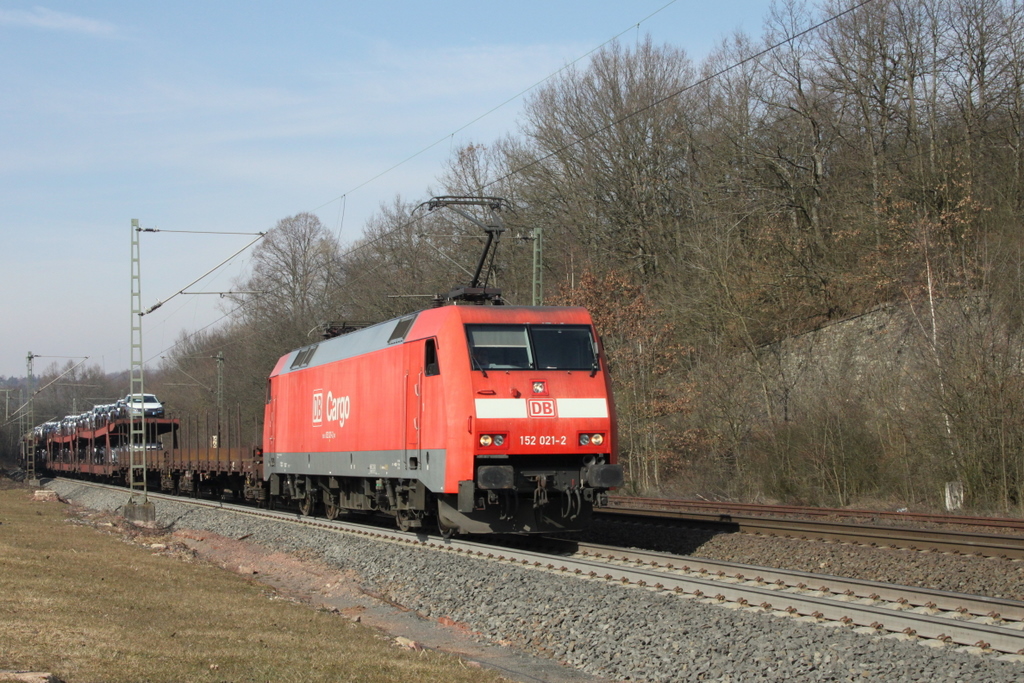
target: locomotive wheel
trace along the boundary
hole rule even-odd
[[[398,528],[402,531],[407,532],[412,528],[411,522],[414,518],[414,514],[407,510],[398,510],[396,513],[396,520]]]
[[[310,516],[314,509],[315,505],[313,497],[309,492],[299,501],[299,511],[304,516]]]
[[[325,516],[331,520],[335,520],[342,516],[342,508],[332,501],[325,503]]]
[[[445,540],[449,540],[452,536],[455,530],[454,528],[446,525],[441,519],[440,514],[437,518],[437,524],[439,531],[444,539]]]

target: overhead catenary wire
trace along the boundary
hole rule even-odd
[[[771,46],[754,55],[750,56],[703,79],[623,117],[601,129],[593,131],[560,149],[513,170],[496,180],[481,186],[481,189],[486,188],[524,171],[538,164],[574,144],[578,144],[623,121],[684,92],[689,89],[727,72],[741,65],[759,57],[782,45],[819,28],[836,19],[868,4],[872,0],[866,0],[849,8]],[[530,90],[549,80],[610,42],[635,29],[669,7],[675,4],[677,0],[672,0],[618,34],[538,82],[508,98],[496,106],[470,121],[409,157],[367,180],[357,185],[343,194],[318,207],[319,208],[356,191],[426,151],[504,106],[517,99]],[[417,217],[372,240],[364,241],[345,252],[342,256],[347,256],[361,249],[368,247],[386,237],[413,224],[420,217]],[[224,320],[225,316],[221,316],[215,323]],[[240,233],[224,233],[228,234],[242,234]],[[202,329],[209,329],[209,325]],[[165,303],[169,298],[159,304]]]
[[[758,59],[871,3],[874,0],[863,0],[806,28],[783,38],[706,76],[623,115],[608,124],[598,127],[554,150],[514,169],[494,180],[474,189],[479,192],[505,181],[531,168],[628,120],[702,85],[710,82],[750,62]],[[415,158],[502,107],[549,80],[653,17],[676,2],[672,0],[647,16],[543,79],[525,89],[450,133],[338,196],[311,210],[315,211],[353,193]],[[424,213],[411,217],[400,224],[369,239],[364,239],[339,255],[344,258],[376,244],[393,235],[411,227],[424,218]],[[206,329],[238,310],[240,306],[202,329]]]
[[[89,360],[89,357],[84,357],[81,361],[65,371],[46,384],[36,389],[28,399],[12,413],[8,417],[10,418],[16,416],[30,404],[31,402],[39,393],[55,383],[65,376],[73,371]],[[10,419],[2,425],[5,427],[13,423],[15,420]]]
[[[256,232],[203,231],[179,230],[152,228],[141,229],[142,232],[158,232],[192,234],[215,235],[230,235],[257,236],[257,240],[260,236],[265,236],[268,231]],[[216,270],[220,269],[224,266],[240,256],[252,243],[240,250],[202,277],[207,277]],[[166,324],[168,319],[182,310],[190,304],[187,301],[167,315],[164,320],[156,324],[158,328]],[[206,294],[210,292],[191,292],[183,291],[179,293],[186,295]],[[219,274],[210,281],[215,281],[225,271],[222,270]],[[225,317],[222,316],[212,323],[215,324]],[[145,362],[149,362],[153,358],[148,358]],[[203,329],[211,325],[207,325]]]
[[[340,199],[344,198],[414,159],[447,140],[454,140],[455,135],[464,130],[546,82],[630,31],[644,23],[677,2],[679,0],[672,0],[634,24],[630,24],[627,28],[543,78],[496,105],[487,111],[430,144],[344,193],[313,209],[314,212]]]
[[[523,172],[544,161],[607,130],[647,111],[692,89],[707,83],[729,72],[763,56],[803,36],[818,30],[836,20],[869,4],[875,0],[864,0],[807,28],[786,37],[713,73],[674,91],[644,106],[634,110],[605,125],[595,129],[556,149],[515,169],[496,179],[474,189],[475,192],[480,192]],[[360,243],[340,256],[344,257],[378,242],[393,234],[412,226],[422,216],[417,216],[371,239]],[[532,88],[548,80],[581,59],[582,57],[557,72],[537,83]],[[589,55],[621,36],[626,30],[586,54]],[[349,191],[361,188],[379,176],[377,176]],[[649,16],[653,16],[673,3],[669,3]]]
[[[821,28],[836,20],[869,4],[875,0],[862,0],[862,1],[803,30],[791,35],[717,71],[657,99],[612,121],[604,126],[599,127],[560,147],[511,171],[496,179],[477,188],[476,191],[481,191],[506,180],[558,154],[598,135],[632,118],[650,110],[693,89],[710,82],[725,74],[750,62],[759,59],[779,48]]]
[[[204,279],[232,260],[247,249],[265,236],[266,232],[260,232],[256,238],[211,269],[175,293],[165,299],[156,301],[158,302],[138,315],[143,316],[151,313],[177,296],[184,293],[188,288]],[[253,233],[243,233],[247,235]]]

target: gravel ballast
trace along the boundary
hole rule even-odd
[[[738,533],[718,533],[676,525],[661,525],[638,522],[620,522],[600,519],[584,534],[584,540],[612,545],[625,545],[656,551],[697,556],[710,559],[840,576],[1007,599],[1024,600],[1024,561],[1004,558],[971,556],[893,548],[875,548],[849,543],[805,540]]]
[[[539,653],[612,681],[864,681],[1014,681],[1024,679],[1024,665],[951,647],[935,649],[910,642],[713,605],[667,594],[556,575],[449,553],[417,549],[353,536],[160,500],[156,505],[159,526],[207,531],[322,560],[341,570],[358,573],[365,587],[428,618],[453,620],[478,633],[477,637]],[[48,485],[63,497],[90,508],[113,511],[125,503],[125,494],[58,480]]]

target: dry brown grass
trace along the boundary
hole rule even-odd
[[[83,525],[68,523],[65,504],[32,502],[29,488],[0,490],[0,669],[49,670],[67,682],[214,681],[467,681],[501,681],[493,672],[467,667],[462,661],[435,653],[401,650],[375,631],[333,614],[275,598],[266,588],[208,564],[184,562]]]

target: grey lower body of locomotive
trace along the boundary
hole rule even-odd
[[[417,528],[435,515],[442,531],[465,533],[532,533],[580,530],[589,524],[593,505],[603,503],[607,489],[623,485],[623,468],[588,456],[508,457],[498,460],[478,458],[474,480],[459,481],[458,494],[436,494],[444,488],[445,450],[436,450],[410,457],[406,451],[368,452],[266,454],[264,470],[272,497],[285,497],[317,503],[322,501],[329,511],[346,510],[369,511],[395,515],[401,528]]]

